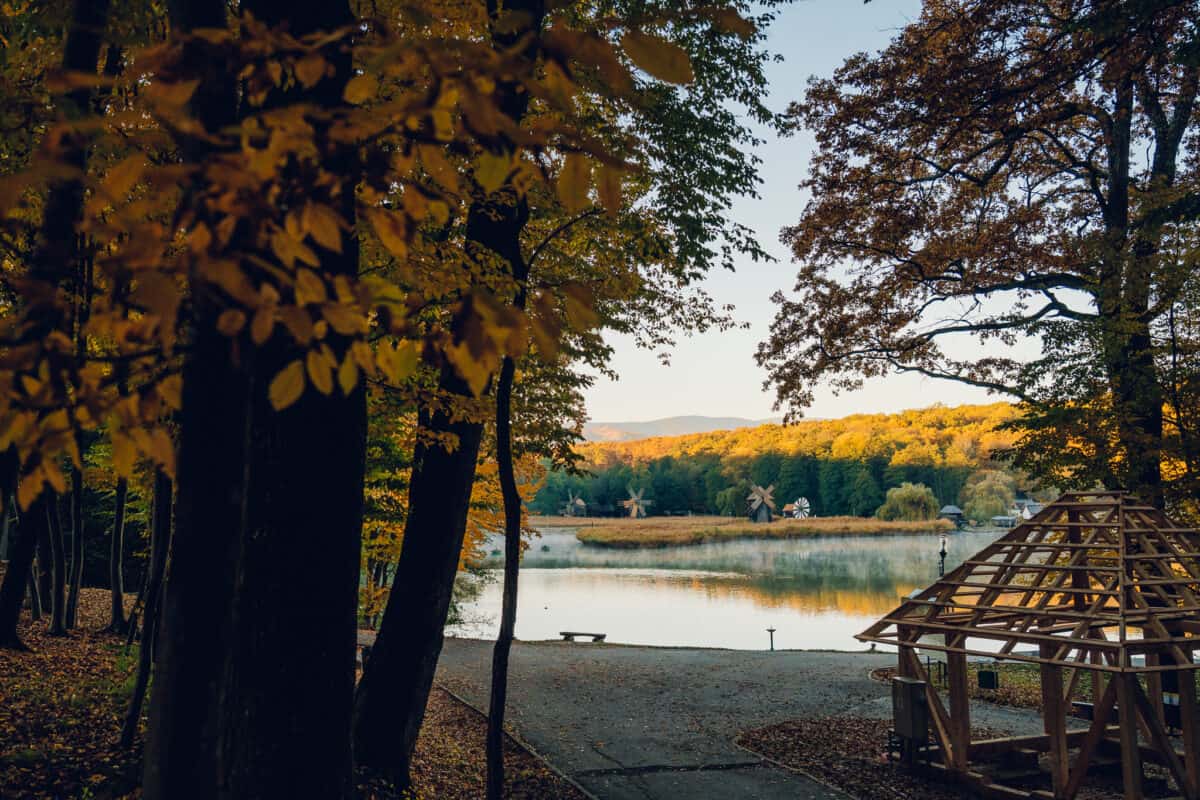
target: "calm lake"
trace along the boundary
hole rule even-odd
[[[516,636],[525,640],[558,639],[560,631],[604,632],[609,642],[653,645],[767,649],[769,628],[774,627],[776,649],[864,649],[853,637],[898,604],[900,597],[937,579],[939,538],[937,534],[819,538],[803,540],[743,540],[693,546],[644,550],[614,550],[582,545],[570,529],[544,529],[525,554],[520,580]],[[500,575],[502,538],[488,543],[491,582],[465,610],[466,623],[447,629],[451,635],[495,638],[501,599]],[[1001,531],[950,533],[946,569],[950,569],[1001,535]]]

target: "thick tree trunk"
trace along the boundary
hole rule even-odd
[[[76,624],[79,596],[82,581],[84,562],[84,522],[82,508],[83,481],[81,470],[71,469],[71,490],[68,496],[68,501],[71,537],[70,579],[67,600],[65,622],[67,629],[73,629]]]
[[[170,572],[164,585],[144,761],[143,794],[146,800],[173,800],[177,798],[212,798],[217,796],[217,706],[229,637],[229,617],[238,533],[242,529],[250,380],[232,359],[230,341],[215,329],[222,306],[208,290],[196,293],[194,325],[183,373],[182,409],[179,414],[179,449]],[[217,49],[199,39],[187,44],[187,67],[202,79],[191,100],[192,111],[205,130],[216,131],[236,122],[236,79]],[[171,24],[179,32],[227,26],[225,0],[173,0],[169,6]],[[190,163],[202,163],[209,146],[204,140],[185,142],[184,153]]]
[[[327,396],[310,386],[296,404],[276,412],[268,402],[266,387],[274,375],[306,351],[282,332],[255,354],[245,528],[240,538],[230,646],[220,704],[220,746],[218,768],[223,780],[221,798],[305,797],[348,798],[354,794],[351,738],[366,441],[366,394],[362,381],[347,397],[336,388]],[[354,21],[347,0],[308,4],[285,0],[243,0],[242,9],[271,27],[284,27],[295,36],[344,28]],[[349,52],[337,45],[322,52],[335,70],[309,90],[296,89],[268,99],[268,106],[304,101],[329,110],[343,104],[344,87],[354,73]],[[325,155],[322,166],[340,180],[340,189],[322,198],[354,226],[355,154],[338,150]],[[341,253],[320,251],[320,273],[331,286],[336,275],[357,275],[359,256],[356,238],[346,236]],[[333,335],[325,340],[342,360],[351,342]]]
[[[427,418],[425,431],[438,435],[451,434],[459,443],[454,451],[419,445],[415,451],[409,495],[409,510],[400,557],[370,661],[365,667],[355,700],[354,743],[358,764],[380,772],[404,788],[409,782],[410,761],[425,711],[443,641],[445,624],[462,546],[483,427],[481,423],[451,418],[440,410]],[[528,203],[508,188],[472,205],[466,223],[466,243],[495,253],[506,261],[519,281],[524,279],[520,237],[528,218]],[[506,11],[525,12],[524,25],[492,33],[496,47],[507,50],[527,37],[532,49],[535,34],[541,30],[545,11],[542,0],[520,0],[505,4]],[[497,87],[499,107],[513,120],[522,120],[528,106],[528,93],[507,82]],[[467,402],[472,393],[450,366],[444,366],[439,381],[440,393]],[[489,14],[498,14],[498,3],[488,0]]]
[[[164,472],[157,471],[154,483],[151,528],[151,550],[148,574],[143,586],[143,618],[142,633],[138,656],[138,670],[133,691],[123,724],[120,740],[121,748],[130,749],[135,741],[142,708],[152,669],[161,607],[161,590],[170,546],[171,526],[172,488],[170,479]],[[134,627],[135,621],[130,619],[130,628]]]
[[[126,479],[120,478],[117,483],[115,494],[114,521],[110,544],[109,565],[111,604],[109,629],[116,633],[124,632],[126,621],[124,609],[124,584],[122,567],[128,483]]]
[[[48,527],[50,543],[52,580],[50,610],[51,620],[47,631],[49,635],[62,636],[67,635],[66,620],[67,607],[66,602],[67,564],[64,535],[59,508],[58,496],[44,489],[44,511],[38,511],[39,516],[44,512],[48,517]],[[30,513],[35,510],[36,500],[35,505],[30,507]]]
[[[509,657],[514,634],[517,605],[521,542],[521,499],[515,479],[511,429],[511,397],[516,364],[511,357],[505,357],[498,383],[496,401],[497,412],[496,421],[497,458],[505,518],[505,553],[501,621],[493,653],[486,749],[486,787],[488,800],[502,800],[504,787],[504,724],[507,690]]]

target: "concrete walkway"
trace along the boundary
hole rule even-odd
[[[795,651],[759,652],[578,644],[517,642],[511,656],[508,719],[519,735],[565,773],[603,800],[743,798],[747,800],[845,800],[845,795],[816,781],[766,763],[732,743],[739,731],[799,717],[849,715],[889,718],[891,712],[887,686],[869,679],[870,670],[894,663],[894,655]],[[448,638],[439,664],[438,681],[479,708],[486,708],[492,642]],[[981,708],[975,722],[1012,733],[1041,732],[1036,715],[1021,711]]]

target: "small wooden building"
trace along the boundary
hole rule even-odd
[[[966,523],[964,511],[959,507],[949,503],[941,508],[938,515],[938,519],[945,519],[950,521],[960,528],[965,526]]]
[[[898,646],[900,681],[924,680],[928,715],[936,745],[928,751],[939,769],[990,797],[1073,799],[1087,779],[1089,768],[1103,757],[1119,757],[1126,799],[1143,798],[1144,761],[1162,765],[1186,800],[1200,799],[1200,749],[1194,654],[1200,642],[1200,531],[1179,525],[1159,511],[1120,492],[1068,493],[1013,529],[934,584],[909,599],[858,637],[862,641]],[[972,656],[1030,663],[1040,671],[1045,735],[971,741],[968,658]],[[1003,784],[996,759],[1044,754],[1050,769],[1042,788]],[[949,702],[944,704],[916,653],[917,647],[946,653]],[[1072,703],[1090,704],[1090,722],[1071,723]],[[1085,673],[1091,676],[1089,697],[1081,698],[1080,677]],[[1183,749],[1177,749],[1167,727],[1179,728]]]

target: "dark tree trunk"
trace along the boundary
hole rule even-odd
[[[511,430],[511,397],[516,364],[511,357],[505,357],[499,379],[496,398],[497,415],[496,420],[497,458],[505,517],[505,553],[501,621],[493,653],[489,713],[486,743],[486,787],[488,800],[502,800],[504,787],[504,724],[507,690],[509,657],[514,634],[517,605],[521,542],[521,499],[515,479]]]
[[[124,585],[122,564],[124,545],[124,535],[128,486],[127,480],[121,477],[117,482],[115,494],[114,522],[111,536],[109,560],[109,569],[111,600],[110,630],[117,633],[123,632],[127,623],[124,610]]]
[[[354,741],[357,764],[387,775],[400,786],[408,786],[409,761],[423,717],[443,639],[443,631],[459,560],[483,428],[482,424],[461,419],[453,420],[441,410],[425,418],[424,430],[457,438],[457,446],[451,453],[438,444],[430,446],[420,439],[415,451],[409,491],[409,507],[401,553],[370,660],[365,665],[355,699]],[[450,367],[443,369],[438,389],[452,396],[469,397],[469,389]]]
[[[134,743],[153,664],[159,617],[161,591],[170,545],[171,525],[172,487],[169,477],[161,471],[157,471],[154,479],[151,531],[151,550],[148,574],[143,586],[143,618],[142,633],[138,656],[138,670],[133,691],[122,728],[120,746],[128,750]],[[136,623],[132,618],[129,622],[131,632]]]
[[[84,523],[82,509],[83,480],[81,471],[73,468],[70,473],[71,479],[71,490],[68,496],[68,501],[71,536],[70,578],[67,598],[65,622],[67,629],[73,629],[76,624],[79,596],[82,581],[84,562]]]
[[[0,584],[0,648],[13,649],[26,649],[17,632],[23,598],[28,584],[32,599],[38,595],[31,581],[31,570],[39,534],[28,513],[21,515],[15,530],[11,534],[11,546],[4,576]],[[15,498],[17,472],[19,468],[15,451],[10,449],[0,456],[0,502],[7,518]]]
[[[443,643],[445,625],[462,546],[483,427],[482,423],[463,419],[453,420],[441,410],[419,419],[421,427],[440,438],[449,433],[459,444],[452,452],[419,444],[415,451],[409,494],[409,509],[400,556],[371,658],[365,668],[355,701],[354,744],[358,764],[382,773],[403,788],[409,784],[410,764]],[[476,246],[499,255],[522,280],[523,259],[519,238],[528,218],[528,204],[506,187],[496,194],[473,204],[468,214],[466,236],[469,249]],[[545,10],[541,0],[520,0],[505,5],[505,10],[527,13],[523,26],[493,33],[493,42],[505,51],[541,28]],[[528,94],[509,83],[497,87],[499,108],[513,120],[522,120],[528,105]],[[472,393],[452,367],[443,366],[439,382],[439,393],[467,402]],[[498,3],[488,0],[489,14],[497,15]],[[451,330],[457,340],[462,332]]]
[[[266,386],[281,369],[305,351],[283,332],[263,346],[255,355],[245,529],[240,537],[229,656],[220,706],[220,747],[218,768],[223,780],[221,798],[303,797],[348,798],[354,794],[351,738],[366,441],[366,395],[362,382],[346,397],[337,388],[325,396],[310,385],[296,404],[277,412],[269,405]],[[354,21],[347,0],[307,4],[286,0],[243,0],[242,9],[269,26],[284,27],[295,36],[344,28]],[[335,71],[308,90],[295,89],[268,98],[267,107],[303,101],[329,110],[343,104],[344,87],[354,73],[349,52],[336,45],[322,52]],[[340,180],[340,189],[322,198],[354,226],[355,154],[338,147],[325,155],[322,166]],[[359,257],[356,238],[344,237],[342,253],[322,250],[320,272],[331,285],[335,275],[357,275]],[[351,342],[333,335],[325,340],[342,360]]]
[[[64,535],[59,508],[58,497],[45,489],[42,495],[38,497],[40,502],[44,496],[44,502],[39,507],[36,503],[30,507],[30,514],[37,508],[42,508],[36,513],[40,516],[44,513],[48,518],[48,527],[50,543],[52,580],[50,612],[51,618],[47,633],[56,636],[63,636],[67,635],[66,620],[66,599],[67,565]]]
[[[170,571],[164,584],[144,758],[143,794],[146,800],[217,797],[217,741],[216,710],[228,643],[229,614],[238,534],[242,527],[250,381],[234,361],[229,340],[215,329],[222,306],[209,291],[199,291],[195,298],[194,324],[183,370],[182,408],[179,414],[179,448]],[[206,130],[215,131],[236,122],[236,82],[230,64],[205,40],[193,40],[186,47],[187,68],[201,79],[190,104],[195,117]],[[227,26],[225,0],[173,0],[169,6],[171,24],[179,32]],[[201,163],[211,145],[199,139],[184,144],[184,155],[190,163]]]

